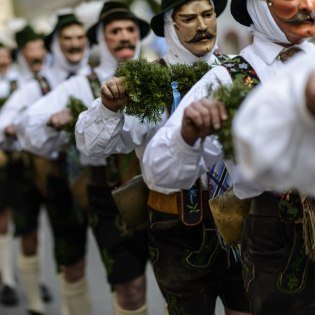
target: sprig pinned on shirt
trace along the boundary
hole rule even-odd
[[[117,69],[116,76],[124,78],[124,84],[130,99],[130,101],[125,108],[125,114],[138,117],[141,123],[147,122],[154,123],[161,121],[162,115],[166,108],[170,109],[173,99],[171,83],[175,81],[178,83],[178,89],[182,97],[188,92],[193,85],[201,79],[201,77],[211,68],[206,62],[200,62],[193,65],[189,65],[181,64],[171,65],[167,67],[158,63],[146,61],[148,60],[141,58],[137,60],[130,60],[120,64]]]
[[[225,158],[234,159],[234,151],[232,129],[232,121],[239,107],[249,92],[252,90],[252,86],[247,84],[242,77],[235,79],[231,85],[226,86],[221,84],[214,92],[210,89],[209,93],[211,98],[221,102],[224,104],[227,112],[228,118],[223,127],[217,134],[222,145]]]

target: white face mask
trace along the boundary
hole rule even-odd
[[[255,36],[267,41],[280,44],[291,44],[284,33],[279,27],[272,16],[265,0],[247,0],[247,9],[250,16],[253,22],[251,28]]]

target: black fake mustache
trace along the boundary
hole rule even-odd
[[[185,42],[190,43],[196,43],[204,39],[208,39],[211,40],[216,37],[215,36],[215,35],[207,31],[203,32],[205,31],[198,31],[192,39],[188,41]]]
[[[113,50],[117,52],[123,49],[128,49],[135,50],[136,48],[137,47],[129,42],[122,42]]]
[[[301,11],[303,12],[298,12],[295,16],[289,19],[282,19],[284,22],[292,24],[299,24],[304,22],[313,21],[314,24],[315,20],[315,12],[309,12]]]
[[[34,65],[39,65],[43,63],[43,60],[38,58],[34,58],[36,59],[31,60],[31,64]]]
[[[72,47],[74,48],[70,48],[66,51],[71,54],[80,53],[84,50],[83,49],[78,47]]]

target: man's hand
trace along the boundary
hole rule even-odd
[[[228,117],[223,103],[217,101],[205,99],[201,99],[201,100],[194,102],[184,110],[184,113],[181,132],[184,140],[190,145],[194,145],[198,138],[205,138],[205,137],[213,134],[221,128],[223,123]]]
[[[121,109],[129,102],[129,98],[124,87],[122,78],[113,77],[112,79],[108,80],[103,84],[102,83],[101,92],[101,97],[103,105],[112,111],[116,112]]]
[[[314,117],[315,119],[315,71],[313,71],[310,76],[306,87],[306,103],[308,108],[310,112]]]
[[[7,126],[4,130],[5,135],[8,137],[16,138],[16,129],[15,125],[11,125]]]
[[[52,115],[49,120],[47,125],[59,130],[63,129],[73,118],[71,111],[68,108],[63,110]]]

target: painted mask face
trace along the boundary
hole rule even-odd
[[[113,21],[105,25],[104,32],[104,38],[109,50],[114,58],[118,61],[127,60],[134,57],[137,43],[139,40],[139,30],[137,25],[134,21],[130,20],[116,20],[118,21]]]
[[[63,28],[59,33],[59,41],[61,50],[65,57],[68,62],[72,64],[76,64],[80,62],[84,56],[85,49],[87,44],[87,37],[84,28],[80,25],[76,24],[72,24]]]
[[[30,69],[33,73],[37,73],[40,72],[44,62],[46,55],[46,51],[45,47],[44,42],[42,39],[38,39],[26,43],[22,50],[22,53]]]
[[[300,42],[307,38],[315,36],[315,0],[268,0],[269,9],[273,17],[280,28],[285,34],[289,41],[295,44]]]
[[[12,62],[11,53],[9,49],[5,47],[0,47],[0,68],[0,72],[2,72],[1,70],[8,70],[6,69],[10,66]]]
[[[199,57],[203,56],[212,50],[216,40],[217,28],[216,15],[214,9],[209,0],[194,0],[186,3],[174,10],[173,19],[176,33],[182,45],[193,54]]]

